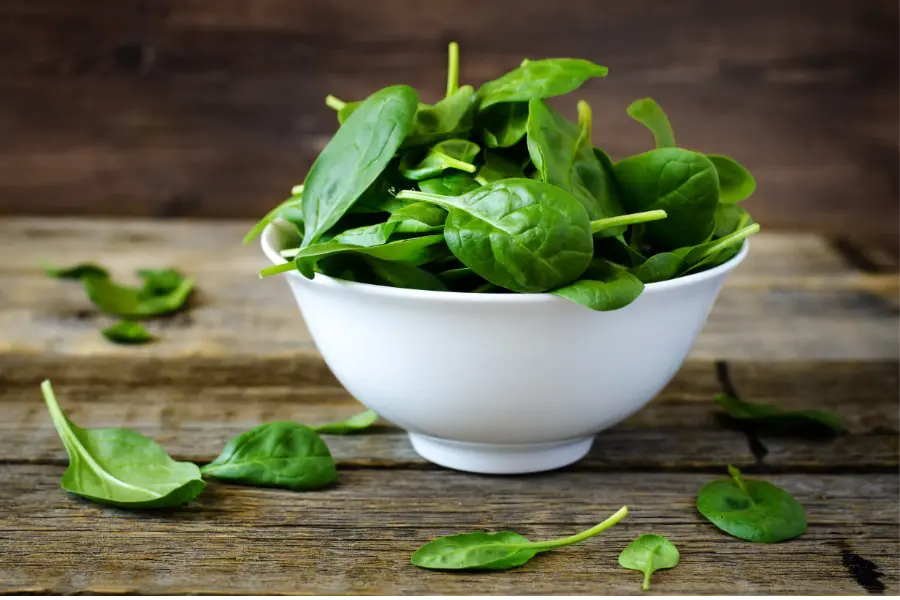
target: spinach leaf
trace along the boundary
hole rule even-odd
[[[416,114],[412,130],[400,148],[407,148],[431,144],[452,138],[467,136],[472,128],[474,123],[475,97],[474,89],[467,85],[461,87],[452,94],[432,106],[426,105],[420,105]]]
[[[362,256],[371,270],[374,279],[371,283],[399,288],[438,291],[447,291],[447,287],[437,276],[419,267],[399,262],[393,262],[379,259],[368,256]]]
[[[476,124],[481,130],[484,145],[489,148],[501,148],[510,147],[516,144],[525,137],[529,112],[527,102],[505,102],[493,105],[479,112],[476,119]]]
[[[437,176],[447,169],[456,169],[471,173],[476,172],[476,166],[472,164],[480,149],[478,145],[467,140],[451,139],[439,143],[428,149],[416,149],[407,152],[400,161],[399,171],[408,179],[416,181]]]
[[[403,189],[412,189],[416,184],[405,179],[398,170],[399,158],[391,161],[385,169],[351,207],[348,213],[374,213],[391,212],[406,205],[406,201],[396,200],[396,194]],[[335,227],[341,224],[340,219]]]
[[[324,232],[333,226],[383,171],[412,127],[418,101],[417,92],[408,86],[392,86],[372,94],[360,105],[339,129],[314,162],[304,184],[302,209],[304,228],[302,247],[306,247],[318,241]]]
[[[111,342],[122,344],[143,344],[153,340],[153,337],[145,327],[133,321],[124,320],[102,330],[101,331],[102,335]]]
[[[651,98],[644,98],[633,102],[627,109],[627,114],[650,130],[654,137],[657,148],[674,147],[675,143],[674,133],[667,116],[660,106]]]
[[[477,95],[480,110],[484,110],[492,105],[505,102],[524,102],[533,99],[548,98],[561,95],[574,91],[590,78],[607,76],[607,68],[582,59],[557,58],[555,59],[531,60],[524,62],[517,68],[492,81],[484,83],[479,89]]]
[[[297,491],[317,489],[332,483],[338,478],[334,461],[327,446],[313,429],[295,422],[279,421],[260,425],[232,439],[214,461],[201,468],[202,475],[218,480],[255,486],[284,488]]]
[[[295,217],[301,217],[297,222],[302,222],[302,192],[303,186],[297,186],[297,191],[290,197],[274,208],[261,219],[248,231],[243,240],[243,244],[248,244],[259,236],[268,224],[280,217],[284,217],[294,210]],[[293,219],[285,219],[290,221]]]
[[[725,204],[720,202],[717,207],[714,220],[715,224],[714,238],[722,238],[741,229],[754,222],[752,218],[744,208],[735,204]]]
[[[638,212],[656,209],[665,210],[668,216],[664,222],[645,224],[645,240],[656,247],[666,250],[698,244],[707,240],[713,232],[715,211],[718,204],[718,179],[714,164],[702,154],[678,148],[661,148],[621,160],[615,166],[616,179],[619,184],[625,209],[629,212]]]
[[[348,434],[369,428],[378,420],[378,414],[371,410],[365,410],[348,418],[313,427],[314,430],[319,433],[336,434]]]
[[[608,311],[620,309],[634,301],[642,293],[644,286],[640,280],[625,269],[602,259],[594,259],[579,280],[564,287],[556,289],[551,293],[598,311]]]
[[[652,256],[648,258],[642,263],[630,269],[630,272],[634,275],[642,282],[646,284],[673,279],[680,275],[684,267],[684,260],[683,255],[676,252],[664,252]]]
[[[81,279],[88,297],[97,308],[108,314],[127,319],[141,319],[173,313],[183,307],[194,287],[194,279],[182,277],[175,288],[165,293],[154,295],[153,289],[145,286],[139,289],[116,284],[107,276],[88,275]],[[150,278],[154,286],[158,281]]]
[[[601,523],[581,533],[571,536],[543,542],[531,542],[515,532],[507,531],[490,534],[478,532],[448,536],[436,539],[420,547],[411,557],[411,562],[420,568],[443,570],[503,570],[520,566],[526,563],[538,553],[580,542],[599,534],[621,521],[629,513],[625,506]]]
[[[621,215],[623,211],[610,179],[597,158],[590,143],[590,131],[587,104],[580,104],[584,127],[580,128],[571,123],[541,100],[532,100],[529,104],[529,115],[527,129],[527,145],[531,159],[540,174],[541,180],[570,192],[583,206],[592,220],[601,219]],[[638,212],[643,209],[637,209],[630,212]]]
[[[198,467],[192,463],[173,461],[160,446],[153,441],[131,430],[114,428],[94,429],[82,429],[70,421],[59,406],[49,380],[41,384],[42,393],[55,427],[69,456],[69,465],[61,480],[62,488],[74,494],[104,504],[130,508],[162,508],[179,506],[195,499],[206,488]]]
[[[489,184],[460,196],[437,196],[421,192],[403,191],[398,195],[402,198],[436,203],[449,211],[444,231],[448,247],[461,262],[489,282],[513,291],[535,293],[553,289],[575,280],[583,273],[591,259],[593,246],[587,214],[574,197],[558,187],[526,179],[506,179]]]
[[[516,178],[524,178],[522,170],[518,165],[499,154],[495,152],[485,151],[485,163],[479,169],[475,177],[476,182],[483,185],[503,179]]]
[[[708,154],[707,156],[716,168],[720,184],[719,201],[725,204],[734,204],[749,198],[754,192],[756,188],[755,179],[749,171],[733,159],[722,155]]]
[[[327,241],[321,243],[337,243],[365,247],[372,247],[386,244],[390,236],[394,231],[398,224],[394,222],[389,223],[385,222],[349,229],[339,233]],[[292,250],[282,251],[282,255],[286,257],[292,257],[296,256],[296,252]]]
[[[840,434],[844,429],[840,418],[834,414],[819,410],[785,410],[775,406],[765,404],[749,402],[723,394],[717,394],[715,400],[726,412],[729,418],[739,422],[751,424],[778,433],[834,436]]]
[[[332,241],[321,243],[298,249],[293,256],[295,262],[271,266],[262,270],[259,275],[265,277],[296,269],[308,278],[313,278],[316,263],[324,257],[346,252],[352,252],[366,255],[383,260],[400,262],[416,266],[426,263],[438,256],[436,246],[444,241],[443,235],[429,235],[389,242],[385,244],[368,247],[359,246]],[[289,256],[283,250],[282,255]]]
[[[143,284],[141,288],[141,295],[145,298],[168,295],[175,291],[181,286],[185,279],[183,275],[175,269],[169,268],[162,269],[141,269],[136,272],[138,276],[143,280]]]
[[[470,174],[451,172],[438,177],[422,180],[418,182],[420,190],[427,193],[444,196],[460,196],[481,186]]]
[[[55,267],[47,263],[42,263],[42,267],[48,276],[61,279],[74,280],[80,280],[87,276],[104,277],[108,277],[109,273],[106,269],[98,265],[91,263],[85,263],[63,268]]]
[[[805,508],[786,491],[770,483],[759,480],[744,480],[739,470],[729,465],[728,469],[731,479],[718,480],[707,483],[701,488],[697,500],[697,510],[718,528],[731,535],[751,542],[774,543],[798,537],[806,531],[807,525]]]
[[[625,568],[640,571],[644,574],[642,590],[646,591],[650,590],[650,577],[656,570],[673,568],[678,564],[680,556],[678,551],[674,544],[662,536],[649,534],[645,534],[638,537],[621,552],[618,558],[619,565]]]
[[[415,202],[394,211],[386,223],[396,225],[395,231],[399,233],[430,233],[442,231],[448,212],[438,206],[423,202]]]

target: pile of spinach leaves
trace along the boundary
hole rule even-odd
[[[302,185],[294,186],[288,199],[268,213],[244,238],[249,242],[278,217],[296,228],[296,247],[281,251],[291,261],[262,270],[263,277],[295,269],[310,279],[317,273],[358,282],[431,291],[507,293],[552,293],[597,310],[614,310],[629,304],[642,293],[644,285],[709,269],[732,259],[759,227],[738,203],[752,195],[756,185],[751,173],[731,158],[678,147],[667,116],[651,98],[637,100],[626,111],[653,134],[656,148],[615,162],[592,141],[592,111],[586,102],[577,102],[578,122],[571,122],[545,101],[572,92],[590,79],[606,77],[607,69],[586,60],[565,58],[531,60],[477,89],[459,83],[458,45],[450,43],[446,96],[433,104],[424,104],[415,89],[404,85],[387,86],[363,100],[346,102],[330,95],[325,103],[336,111],[340,127],[313,164]]]

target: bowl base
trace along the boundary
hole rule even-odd
[[[588,453],[594,440],[594,436],[554,443],[528,444],[488,444],[453,441],[410,432],[409,437],[414,449],[420,456],[433,463],[456,470],[485,474],[517,474],[532,473],[551,470],[563,467],[578,461]]]

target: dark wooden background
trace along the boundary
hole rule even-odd
[[[760,191],[748,206],[764,226],[862,235],[896,235],[898,210],[898,12],[897,0],[553,0],[457,0],[451,3],[409,0],[0,0],[0,214],[35,214],[250,217],[279,202],[292,184],[301,182],[310,163],[336,126],[333,112],[322,104],[326,93],[353,100],[387,84],[408,83],[424,91],[424,100],[434,101],[444,87],[446,42],[455,38],[462,44],[462,80],[477,84],[517,65],[523,57],[571,56],[588,58],[610,67],[610,76],[578,92],[595,107],[595,141],[616,157],[646,149],[652,140],[623,110],[631,100],[651,94],[668,110],[681,145],[733,155],[756,174]]]

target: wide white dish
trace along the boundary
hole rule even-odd
[[[318,350],[341,384],[360,402],[409,432],[413,447],[425,459],[450,468],[480,473],[507,474],[547,471],[579,461],[589,450],[595,434],[624,420],[647,404],[677,373],[702,328],[726,277],[747,256],[747,241],[739,254],[728,262],[710,270],[669,281],[649,284],[636,302],[613,312],[597,312],[550,294],[479,294],[409,290],[344,281],[318,274],[310,281],[294,270],[285,275]],[[275,265],[287,262],[279,255],[286,232],[278,221],[268,226],[261,239],[264,253]]]

